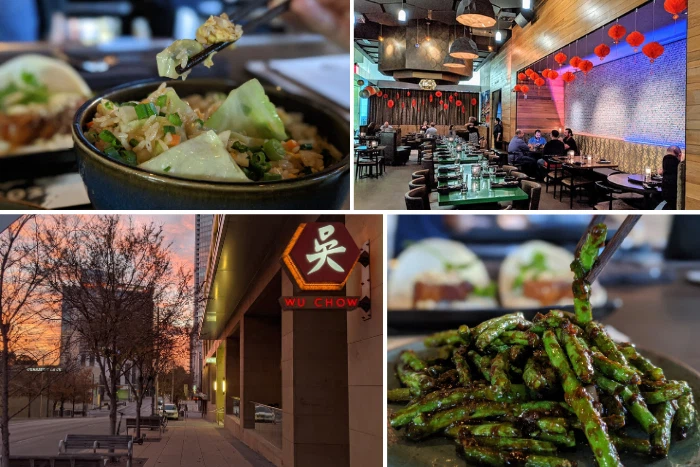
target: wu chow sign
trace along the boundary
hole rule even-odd
[[[330,309],[341,309],[352,310],[360,306],[360,297],[330,296],[299,296],[295,297],[281,297],[279,301],[281,308],[285,310],[292,310],[305,309],[309,310]]]
[[[324,223],[311,223],[301,224],[290,241],[282,257],[282,261],[295,283],[301,290],[310,291],[329,291],[342,290],[360,256],[361,251],[343,223],[334,222]]]

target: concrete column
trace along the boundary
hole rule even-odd
[[[223,381],[226,376],[226,340],[222,340],[219,344],[216,353],[216,374],[217,388],[215,392],[215,403],[217,408],[224,408],[226,403],[225,398]]]
[[[253,401],[267,405],[281,404],[281,376],[280,366],[281,344],[281,324],[278,318],[270,317],[261,317],[244,315],[240,327],[242,375],[241,384],[241,418],[244,428],[255,428]]]
[[[347,312],[338,310],[298,310],[293,312],[283,310],[282,325],[283,342],[282,359],[283,397],[283,461],[285,466],[296,467],[313,467],[323,465],[349,467],[348,375]],[[282,279],[282,296],[304,295],[296,290],[284,273]]]

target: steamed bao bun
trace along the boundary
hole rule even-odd
[[[546,270],[542,272],[536,277],[537,281],[550,281],[567,283],[570,287],[574,279],[574,275],[570,268],[570,264],[574,261],[574,255],[565,249],[545,241],[533,240],[521,245],[507,256],[500,267],[498,282],[498,287],[501,305],[506,308],[522,309],[540,307],[544,306],[538,300],[524,296],[522,287],[517,288],[513,285],[520,273],[521,267],[531,263],[536,254],[541,253],[545,258]],[[591,303],[592,307],[603,305],[607,299],[607,292],[597,281],[592,284]],[[567,297],[550,306],[565,305],[573,305],[573,299]],[[533,272],[525,272],[525,280],[535,278]]]
[[[439,285],[456,284],[466,281],[477,288],[486,288],[492,283],[484,264],[472,251],[462,244],[452,240],[432,238],[420,241],[412,245],[403,251],[396,260],[397,264],[390,276],[388,287],[388,308],[395,309],[413,309],[414,286],[419,281],[425,283]],[[471,293],[465,301],[452,301],[447,304],[451,308],[489,308],[497,306],[495,298],[478,296]],[[429,299],[417,303],[417,307],[423,309],[435,309],[439,303]]]

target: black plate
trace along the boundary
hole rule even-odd
[[[548,313],[552,308],[573,312],[575,307],[569,306],[543,307],[517,310],[504,308],[476,309],[408,310],[388,310],[387,316],[388,334],[423,334],[453,328],[463,324],[471,327],[492,318],[517,311],[522,311],[526,319],[531,320],[538,313]],[[611,314],[622,306],[622,300],[615,299],[593,309],[593,316],[595,320],[601,320]]]

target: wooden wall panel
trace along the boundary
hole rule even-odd
[[[688,56],[686,126],[686,161],[687,166],[686,181],[686,209],[700,209],[700,4],[696,2],[689,2]]]

